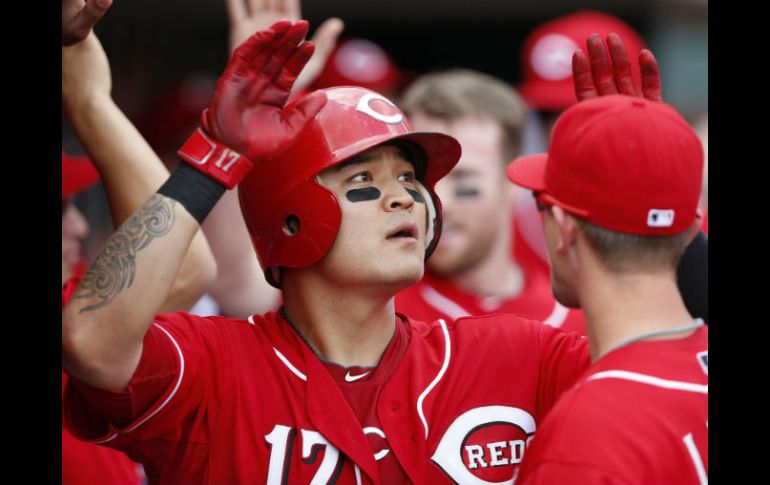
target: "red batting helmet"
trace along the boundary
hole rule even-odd
[[[449,172],[459,159],[461,151],[459,143],[452,137],[437,133],[415,132],[404,115],[391,101],[379,94],[364,88],[347,86],[325,89],[328,101],[318,114],[306,126],[288,148],[273,158],[258,163],[239,185],[239,195],[242,212],[259,260],[269,283],[279,288],[268,267],[304,267],[319,261],[330,249],[338,233],[342,215],[336,195],[318,183],[317,174],[382,143],[403,141],[414,146],[425,155],[426,166],[420,180],[425,190],[429,216],[428,244],[426,258],[432,253],[440,235],[441,222],[440,203],[434,191],[434,184]],[[299,100],[295,99],[286,109]]]
[[[545,111],[561,111],[577,102],[572,78],[572,54],[579,48],[585,51],[587,38],[594,34],[598,34],[605,38],[610,33],[617,33],[623,42],[631,60],[631,68],[633,77],[638,80],[640,76],[637,60],[640,51],[645,48],[644,41],[632,28],[618,18],[600,12],[584,11],[560,17],[541,25],[528,36],[524,44],[521,57],[523,83],[518,88],[520,93],[532,108]]]

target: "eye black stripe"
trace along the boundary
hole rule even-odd
[[[475,188],[463,188],[456,190],[455,195],[457,197],[467,197],[467,198],[480,196],[479,195],[480,193],[479,189]]]
[[[406,190],[412,197],[417,203],[425,203],[425,201],[422,195],[417,191],[407,188],[406,189]]]
[[[364,187],[366,188],[354,189],[349,190],[346,194],[347,199],[351,202],[359,202],[375,200],[379,199],[381,195],[380,191],[375,187]]]

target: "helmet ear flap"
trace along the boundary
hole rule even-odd
[[[282,271],[282,267],[269,267],[264,270],[264,275],[267,282],[272,286],[277,289],[281,290]]]
[[[442,222],[440,201],[435,193],[427,188],[423,183],[416,181],[416,185],[420,194],[426,202],[427,211],[426,240],[427,241],[425,259],[428,259],[435,249],[441,234],[441,224]]]

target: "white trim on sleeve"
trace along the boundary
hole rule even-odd
[[[708,385],[702,385],[693,383],[663,379],[658,377],[622,370],[610,370],[596,373],[588,377],[586,381],[611,378],[627,380],[664,388],[699,393],[708,394]]]
[[[168,404],[177,392],[181,384],[184,375],[185,363],[184,357],[180,347],[176,341],[169,332],[157,323],[153,323],[153,325],[159,328],[170,340],[174,346],[179,357],[180,365],[179,373],[176,384],[171,392],[163,402],[150,414],[143,419],[127,429],[120,431],[101,441],[94,441],[93,443],[99,444],[108,442],[116,438],[119,434],[123,434],[131,432],[146,422],[154,416]]]

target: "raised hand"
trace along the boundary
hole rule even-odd
[[[326,102],[325,93],[317,92],[307,96],[286,110],[285,106],[295,80],[313,53],[314,43],[303,41],[309,29],[306,21],[291,22],[286,19],[273,24],[268,30],[257,32],[236,49],[218,82],[209,108],[203,113],[202,122],[204,131],[224,145],[238,152],[253,162],[257,162],[281,151],[296,137],[299,132],[318,112]]]
[[[112,4],[112,0],[62,0],[62,46],[69,46],[79,42],[86,38],[94,26],[98,21],[106,12]]]
[[[243,42],[255,32],[267,29],[278,20],[288,20],[295,22],[301,19],[300,0],[226,0],[230,28],[229,43],[231,53]],[[316,47],[314,54],[305,67],[294,86],[294,92],[311,84],[321,72],[328,58],[336,45],[337,39],[344,27],[343,22],[338,18],[330,18],[319,26],[311,40]]]
[[[91,33],[85,40],[69,47],[62,47],[62,104],[65,114],[70,114],[87,106],[99,97],[109,98],[112,86],[109,62],[101,45],[95,34]]]
[[[657,63],[651,51],[644,49],[640,52],[638,60],[641,73],[641,90],[634,84],[631,73],[631,64],[627,53],[620,38],[617,34],[612,33],[607,36],[608,52],[600,35],[594,35],[588,38],[587,43],[588,58],[583,51],[579,49],[573,54],[572,65],[576,96],[579,101],[609,94],[621,94],[645,98],[655,101],[663,102],[659,71]]]

